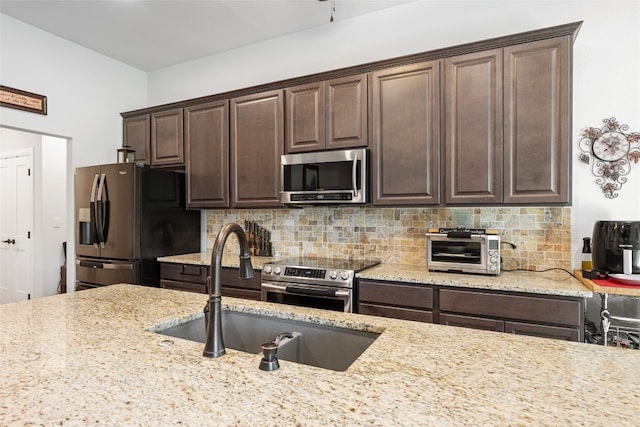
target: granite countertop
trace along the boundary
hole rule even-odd
[[[204,265],[209,266],[211,262],[211,252],[201,252],[195,253],[158,257],[158,261],[162,262],[183,264]],[[231,254],[223,253],[222,260],[222,266],[224,267],[239,268],[239,256],[236,254]],[[253,268],[261,271],[264,264],[279,259],[275,257],[269,257],[253,256],[252,254],[251,259]]]
[[[518,292],[577,297],[591,297],[594,293],[566,271],[554,270],[543,272],[518,271],[514,272],[503,272],[498,276],[492,276],[473,274],[462,274],[435,272],[430,272],[423,266],[384,263],[357,273],[356,277],[362,279],[393,281],[399,281],[408,283],[425,284]],[[211,253],[199,253],[161,257],[158,261],[165,262],[205,265],[210,265]],[[224,267],[238,267],[239,260],[237,255],[229,255],[223,254],[222,263]],[[260,270],[265,263],[279,259],[274,257],[258,257],[252,256],[252,262],[255,269]]]
[[[266,372],[257,369],[261,356],[227,349],[227,354],[214,360],[202,357],[203,344],[175,338],[170,346],[159,345],[167,337],[150,332],[200,315],[207,296],[186,292],[129,285],[116,285],[0,306],[0,367],[0,425],[282,425],[578,425],[603,426],[631,424],[640,417],[640,377],[637,373],[638,356],[636,351],[609,347],[453,327],[227,298],[223,298],[224,308],[381,332],[377,340],[343,373],[282,361],[278,371]]]
[[[553,270],[545,272],[516,271],[512,272],[503,272],[498,276],[471,274],[462,274],[438,272],[430,272],[424,267],[408,265],[388,264],[381,264],[357,273],[357,278],[376,280],[399,281],[410,283],[431,284],[435,285],[529,293],[570,296],[575,297],[592,297],[592,292],[568,272],[560,270]]]

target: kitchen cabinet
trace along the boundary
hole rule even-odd
[[[180,290],[199,293],[208,293],[206,281],[209,269],[208,266],[187,264],[161,263],[161,277],[160,284],[162,288]]]
[[[381,282],[366,280],[358,280],[358,292],[357,313],[425,322],[429,323],[433,322],[433,290],[431,286],[413,285],[408,285],[392,282]]]
[[[157,112],[151,114],[151,165],[156,166],[176,166],[184,165],[183,109],[181,108]]]
[[[280,207],[280,157],[283,153],[284,145],[283,122],[283,90],[274,90],[230,99],[230,164],[231,206],[237,208]]]
[[[221,273],[221,291],[223,296],[226,296],[260,301],[261,297],[261,275],[257,271],[251,279],[241,279],[239,276],[239,270],[236,268],[231,268],[223,267]]]
[[[439,314],[439,323],[449,325],[492,330],[503,332],[583,342],[584,336],[583,330],[584,318],[584,300],[576,297],[549,296],[491,291],[481,291],[462,289],[441,288],[438,292]]]
[[[443,84],[444,110],[444,133],[443,137],[444,157],[443,175],[445,204],[496,204],[502,202],[503,148],[502,105],[502,49],[495,49],[452,57],[444,60],[444,80]]]
[[[205,265],[166,263],[161,263],[161,287],[171,289],[207,294],[209,291],[207,287],[207,279],[210,270],[209,266]],[[237,268],[223,267],[220,273],[221,287],[221,292],[222,296],[241,298],[260,301],[260,294],[261,280],[259,274],[255,274],[253,278],[244,280],[239,278],[239,272]]]
[[[445,186],[444,203],[449,204],[534,204],[570,202],[571,100],[571,38],[567,36],[463,55],[445,59],[443,92],[445,101],[444,149],[445,153],[443,171]]]
[[[380,281],[362,278],[358,282],[357,313],[470,328],[582,342],[584,338],[583,330],[585,303],[583,298],[575,297],[481,290],[409,283]]]
[[[229,207],[229,105],[228,100],[223,100],[190,107],[184,109],[186,181],[186,202],[187,208],[210,208]]]
[[[371,147],[371,202],[373,206],[501,205],[565,205],[571,203],[572,45],[582,22],[568,24],[410,55],[232,91],[121,114],[124,119],[122,141],[136,150],[135,160],[162,167],[183,167],[187,140],[181,132],[195,132],[181,126],[181,111],[229,99],[229,172],[227,178],[215,175],[213,188],[193,187],[193,207],[223,207],[244,208],[279,207],[279,160],[282,153],[330,150],[340,148]],[[193,168],[195,179],[203,168],[204,160]],[[223,195],[225,178],[228,182],[228,195]],[[222,136],[212,144],[220,146]],[[186,162],[196,161],[193,155]]]
[[[291,153],[367,146],[367,73],[351,76],[322,81],[285,88],[285,152]]]
[[[149,165],[151,161],[150,150],[150,114],[142,114],[144,115],[123,118],[123,145],[128,145],[131,149],[135,150],[134,157],[135,161]]]
[[[572,36],[565,36],[504,47],[504,203],[525,203],[529,204],[566,203],[571,202],[570,181],[571,168],[572,96]]]
[[[436,205],[440,203],[439,174],[440,148],[440,130],[439,61],[430,61],[416,64],[394,67],[373,72],[370,76],[371,109],[370,120],[370,129],[372,160],[372,203],[377,206],[396,205]]]

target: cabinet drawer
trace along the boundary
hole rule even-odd
[[[244,289],[234,288],[223,286],[221,289],[222,296],[226,296],[230,297],[246,299],[257,301],[260,301],[261,295],[259,291]]]
[[[540,337],[573,341],[582,341],[580,330],[577,328],[570,328],[544,325],[540,325],[506,321],[504,324],[504,331],[508,333]]]
[[[429,323],[433,323],[433,314],[431,311],[427,311],[402,307],[392,307],[366,303],[358,303],[358,313],[362,314],[393,318],[406,320],[419,321]]]
[[[254,271],[254,276],[250,279],[241,279],[239,276],[239,270],[236,268],[222,268],[221,275],[220,274],[221,285],[224,287],[228,287],[239,288],[257,291],[259,292],[261,289],[261,278],[260,271]]]
[[[193,292],[198,293],[207,293],[206,284],[201,284],[195,283],[183,282],[171,280],[161,279],[160,284],[162,288],[167,289],[173,289],[177,290]]]
[[[519,295],[494,294],[490,293],[448,289],[440,289],[439,294],[440,310],[444,312],[453,312],[508,319],[521,320],[572,326],[580,326],[582,322],[582,304],[577,300],[539,297]]]
[[[359,294],[359,301],[373,302],[391,305],[396,305],[427,309],[433,308],[433,291],[431,287],[427,287],[416,285],[403,285],[394,283],[390,283],[367,281],[360,281],[358,286]]]
[[[504,328],[504,322],[499,320],[480,318],[477,317],[440,313],[440,324],[469,328],[493,331],[503,332]]]
[[[206,280],[208,272],[208,266],[185,264],[161,263],[161,278],[164,279],[185,282],[191,282],[206,285]]]

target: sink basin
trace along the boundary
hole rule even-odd
[[[380,335],[376,333],[332,326],[320,325],[304,322],[256,314],[223,310],[222,315],[223,340],[226,348],[256,354],[261,353],[262,344],[272,341],[276,336],[284,332],[291,332],[294,338],[282,340],[278,348],[277,357],[279,359],[337,371],[345,371],[375,340]],[[156,332],[163,335],[205,343],[205,317],[202,317]]]

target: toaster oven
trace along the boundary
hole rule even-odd
[[[500,237],[496,230],[459,228],[445,228],[429,229],[426,235],[427,267],[428,271],[437,271],[461,273],[470,273],[492,275],[499,275],[501,258],[500,249]]]

